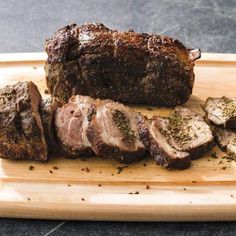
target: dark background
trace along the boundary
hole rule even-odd
[[[126,30],[132,28],[137,31],[164,34],[180,39],[186,45],[193,48],[200,48],[204,52],[236,53],[236,0],[198,0],[194,1],[182,0],[164,0],[166,1],[154,0],[147,1],[141,0],[76,0],[67,1],[51,0],[40,0],[24,1],[10,0],[8,1],[0,0],[0,53],[17,52],[28,52],[43,51],[43,47],[45,38],[50,37],[58,28],[70,23],[101,22],[110,27],[115,29]],[[189,235],[236,235],[236,222],[194,223],[140,223],[103,222],[55,221],[31,220],[0,219],[0,235],[85,235]]]

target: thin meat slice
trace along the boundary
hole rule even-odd
[[[97,99],[95,102],[95,108],[96,110],[88,127],[87,132],[87,136],[92,145],[92,147],[96,155],[106,157],[111,157],[119,160],[124,163],[130,163],[138,160],[144,157],[145,152],[145,148],[139,136],[137,126],[138,118],[141,114],[137,113],[130,108],[120,103],[109,100],[103,100]]]
[[[155,159],[157,163],[167,168],[181,169],[185,169],[190,167],[191,162],[189,153],[181,151],[179,151],[170,145],[166,136],[162,132],[162,127],[166,125],[166,119],[162,118],[158,116],[154,116],[151,120],[149,120],[143,117],[139,117],[139,121],[138,125],[139,129],[139,134],[144,144],[148,150],[151,156]]]
[[[0,137],[0,157],[10,159],[26,159],[31,160],[46,161],[48,152],[43,129],[41,118],[39,112],[39,107],[42,100],[41,96],[36,86],[33,82],[19,82],[17,84],[0,89]]]
[[[54,98],[49,98],[42,100],[42,101],[40,105],[40,113],[44,130],[45,137],[48,147],[49,152],[53,152],[55,153],[60,151],[60,148],[58,144],[57,143],[55,133],[54,121],[55,117],[55,113],[60,106],[61,106],[61,102],[58,99]]]
[[[70,98],[69,102],[62,107],[57,110],[55,117],[55,125],[58,141],[62,150],[68,157],[73,158],[81,156],[91,156],[94,154],[90,143],[87,138],[86,134],[86,130],[88,126],[90,117],[93,110],[93,105],[94,99],[90,97],[86,96],[81,96],[77,95]]]
[[[225,97],[220,97],[222,98],[208,98],[206,101],[205,105],[205,109],[207,116],[208,120],[215,124],[216,125],[221,126],[227,128],[236,128],[236,100],[235,98],[233,99]]]
[[[162,131],[168,138],[169,143],[176,149],[180,151],[184,151],[190,153],[191,159],[195,159],[200,157],[214,146],[214,138],[212,134],[211,130],[208,124],[204,121],[203,117],[187,108],[183,107],[177,107],[170,115],[166,120],[162,127]]]
[[[236,158],[236,131],[227,129],[224,129],[219,127],[215,127],[214,131],[214,135],[217,143],[221,150],[227,152],[228,156]]]

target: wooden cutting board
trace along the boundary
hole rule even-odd
[[[61,219],[99,220],[146,221],[175,221],[236,220],[236,163],[227,161],[222,158],[223,154],[217,147],[200,159],[192,162],[192,168],[183,171],[175,170],[169,171],[155,164],[151,158],[126,166],[112,160],[103,160],[96,157],[87,159],[69,160],[59,156],[52,157],[48,163],[41,163],[25,161],[18,161],[0,160],[0,217],[7,217]],[[196,80],[192,97],[186,106],[199,111],[202,110],[200,106],[208,96],[216,97],[224,95],[229,96],[236,96],[236,55],[230,54],[203,54],[201,60],[197,61],[195,69]],[[0,87],[20,81],[31,80],[37,84],[42,94],[44,94],[45,84],[45,78],[43,66],[46,55],[42,53],[27,53],[25,54],[0,54]],[[167,114],[170,110],[151,107],[139,107],[134,108],[149,116],[156,114]],[[217,151],[218,158],[211,158],[212,151]],[[29,170],[32,165],[34,170]]]

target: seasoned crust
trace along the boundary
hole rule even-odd
[[[191,95],[194,81],[194,74],[193,72],[194,60],[200,57],[200,52],[198,49],[198,54],[193,50],[185,48],[178,40],[163,36],[151,34],[138,33],[131,31],[125,32],[121,32],[109,29],[102,24],[88,23],[80,26],[74,24],[65,27],[57,31],[51,38],[46,41],[45,48],[48,55],[47,61],[45,65],[47,85],[51,94],[67,102],[70,97],[75,94],[87,95],[97,98],[105,99],[108,98],[117,101],[132,103],[141,103],[164,106],[174,106],[185,103]]]
[[[46,161],[48,152],[43,129],[41,118],[39,114],[39,106],[42,99],[40,94],[36,86],[33,82],[19,82],[17,84],[0,89],[0,130],[1,134],[0,153],[1,158],[12,159],[26,159],[31,160]]]

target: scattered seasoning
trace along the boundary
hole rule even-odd
[[[81,168],[82,171],[84,171],[84,168]]]
[[[29,169],[31,172],[34,168],[34,166],[30,165],[29,168]]]
[[[139,194],[139,191],[135,191],[135,194]]]
[[[119,174],[123,171],[123,169],[128,167],[128,165],[124,165],[126,166],[121,166],[117,167],[118,172],[116,173]]]
[[[150,107],[148,107],[147,110],[149,111],[153,111],[154,109]]]
[[[27,199],[28,201],[32,201],[31,200],[28,196]]]
[[[130,145],[134,145],[136,139],[136,135],[134,131],[130,127],[130,121],[125,114],[124,114],[120,111],[116,109],[112,112],[112,117],[113,121],[117,126],[120,131],[124,136],[124,140]]]
[[[101,170],[99,173],[100,174],[102,174]]]
[[[111,175],[114,176],[113,172]]]
[[[146,185],[146,189],[150,189],[150,186],[148,185]]]
[[[129,194],[134,194],[131,192],[129,192]]]
[[[45,94],[49,94],[49,93],[48,89],[45,89],[44,92]]]
[[[228,167],[223,166],[225,167],[222,167],[223,171],[224,170]]]
[[[37,67],[35,66],[33,66],[33,69],[37,69]]]
[[[53,171],[51,170],[48,171],[52,174],[53,174]]]
[[[87,166],[85,169],[86,172],[90,172],[90,170]]]
[[[215,159],[219,158],[218,157],[216,153],[217,152],[213,152],[212,154],[211,152],[211,157]]]
[[[83,201],[85,201],[85,199],[83,198],[80,199]]]
[[[101,187],[103,185],[99,184],[98,183],[98,187]]]
[[[51,167],[55,170],[57,170],[59,168],[56,166]]]
[[[218,164],[219,165],[223,163],[221,160]]]
[[[186,188],[183,188],[183,190],[186,190]]]
[[[69,184],[66,186],[71,187],[71,185]]]

